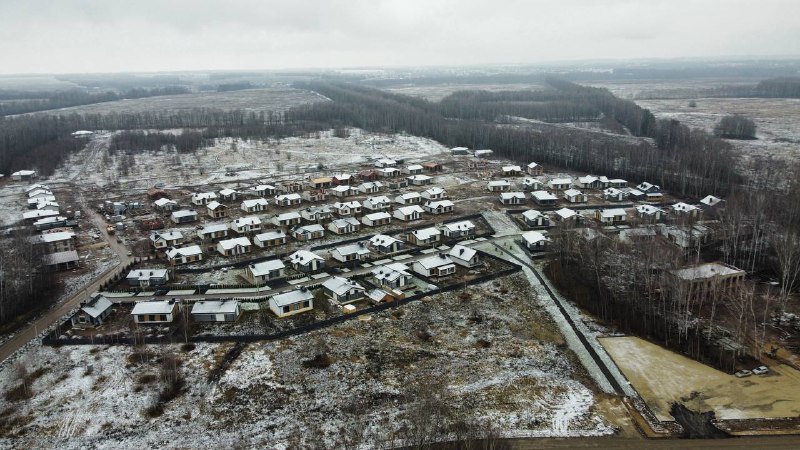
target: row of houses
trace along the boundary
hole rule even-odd
[[[575,179],[568,177],[552,177],[546,181],[540,178],[527,177],[523,179],[521,184],[524,190],[540,190],[546,188],[563,191],[573,189],[597,190],[601,189],[614,188],[618,189],[627,188],[628,182],[622,179],[609,179],[603,176],[599,177],[592,175],[588,175]],[[509,180],[502,179],[500,180],[492,180],[487,183],[487,190],[494,192],[504,192],[512,190],[513,185]],[[643,183],[636,187],[644,193],[651,193],[660,192],[660,187],[648,183]],[[504,175],[508,169],[508,174],[516,174],[518,170],[522,170],[519,166],[507,166],[503,168]]]
[[[46,184],[34,184],[24,188],[28,211],[23,212],[23,220],[40,233],[31,237],[29,241],[38,251],[42,256],[42,262],[48,269],[57,271],[71,269],[77,266],[79,258],[75,245],[76,236],[70,225],[75,225],[67,217],[61,216],[60,207],[53,192]]]
[[[671,216],[677,219],[697,219],[702,212],[701,207],[679,202],[670,206],[667,210],[648,204],[639,205],[631,210],[632,214],[643,221],[650,223],[663,222],[668,216],[668,211]],[[537,210],[527,210],[522,213],[522,220],[530,227],[546,227],[551,225],[551,216],[554,221],[562,223],[571,221],[580,224],[585,220],[585,216],[570,208],[562,208],[552,212],[552,216]],[[604,225],[615,225],[624,224],[629,221],[629,210],[622,208],[601,208],[593,211],[595,220]]]

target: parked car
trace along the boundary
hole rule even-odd
[[[757,367],[752,370],[752,373],[756,375],[763,375],[768,373],[769,371],[768,367],[762,365]]]
[[[741,378],[748,377],[752,375],[752,372],[749,370],[744,369],[746,370],[740,370],[736,372],[735,373],[734,375],[739,378]]]

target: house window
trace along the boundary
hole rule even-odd
[[[289,313],[290,311],[290,306],[283,306],[283,311],[284,315],[285,313]]]
[[[144,322],[146,320],[146,316],[144,315],[139,315],[138,314],[137,319],[140,322]]]
[[[304,308],[308,308],[310,306],[310,302],[309,301],[305,301],[302,303],[302,307]]]
[[[85,316],[80,316],[79,319],[79,323],[86,323],[86,320]]]

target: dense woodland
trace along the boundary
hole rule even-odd
[[[753,120],[740,115],[730,115],[722,118],[718,124],[714,127],[714,135],[720,137],[730,139],[756,139],[756,125]]]

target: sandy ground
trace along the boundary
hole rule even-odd
[[[704,411],[713,410],[718,419],[740,419],[797,417],[800,413],[800,372],[783,364],[770,367],[771,373],[763,376],[754,375],[746,378],[735,377],[636,337],[599,338],[602,344],[628,379],[660,420],[667,421],[673,420],[669,413],[670,403],[682,401],[690,409]]]

